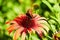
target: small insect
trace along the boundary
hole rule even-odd
[[[32,18],[33,17],[32,12],[32,11],[33,10],[29,9],[26,14],[29,18]]]

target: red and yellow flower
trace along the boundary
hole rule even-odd
[[[16,30],[15,34],[14,32],[13,40],[17,40],[18,37],[21,36],[22,33],[22,40],[25,40],[26,34],[27,32],[30,33],[33,31],[31,30],[35,30],[41,38],[43,35],[41,35],[45,32],[44,28],[45,29],[48,31],[49,30],[48,27],[43,25],[42,23],[47,21],[43,20],[44,19],[46,18],[42,17],[41,17],[37,14],[32,14],[32,11],[31,10],[27,10],[29,11],[25,14],[22,14],[17,17],[13,20],[9,22],[7,22],[7,25],[9,23],[10,25],[11,26],[6,29],[9,31],[10,34],[13,30]]]

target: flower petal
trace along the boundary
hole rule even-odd
[[[29,34],[31,34],[33,29],[32,28],[28,28],[27,30]]]
[[[33,19],[37,20],[41,17],[37,14],[33,14],[34,19],[33,17]]]
[[[23,14],[20,14],[19,16],[14,19],[14,21],[18,23],[19,25],[20,23],[24,18],[25,17],[27,16]]]
[[[36,31],[41,38],[43,37],[43,32],[42,28],[38,27],[37,27],[32,28]]]
[[[43,20],[39,21],[38,22],[38,26],[42,27],[42,28],[46,29],[47,33],[49,30],[49,26],[47,22]]]
[[[15,34],[14,32],[13,40],[17,40],[17,39],[21,34],[21,33],[24,29],[25,28],[21,27],[17,30],[16,30]]]
[[[38,20],[44,20],[45,22],[46,18],[45,17],[41,17],[36,20],[40,21]]]
[[[9,32],[9,34],[14,30],[19,28],[20,27],[16,22],[12,21],[11,22],[10,28],[9,26],[7,29]]]
[[[21,40],[25,40],[26,34],[24,31],[22,34]]]
[[[9,24],[10,22],[11,21],[7,21],[6,24]]]
[[[8,28],[6,29],[9,31],[9,35],[14,29],[14,28],[15,27],[11,26]]]

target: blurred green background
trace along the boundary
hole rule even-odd
[[[14,32],[10,34],[12,35],[9,35],[6,29],[8,26],[9,25],[5,24],[7,20],[12,20],[18,15],[22,13],[26,13],[26,10],[32,6],[32,7],[34,10],[33,11],[41,16],[45,17],[47,20],[49,24],[50,28],[48,29],[50,29],[48,33],[48,35],[47,35],[43,38],[41,39],[44,40],[53,40],[52,34],[53,35],[55,33],[57,33],[55,32],[60,30],[60,0],[0,0],[0,40],[12,40],[12,39]],[[40,40],[36,34],[32,34],[31,36],[32,38],[29,37],[29,40]],[[28,40],[28,34],[26,37],[26,40]],[[20,39],[21,38],[17,39],[20,40]]]

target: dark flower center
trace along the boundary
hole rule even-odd
[[[35,25],[35,21],[26,16],[26,17],[23,18],[21,22],[21,25],[26,28],[33,27]]]
[[[19,25],[24,27],[27,28],[34,27],[36,23],[35,24],[35,20],[31,20],[34,18],[33,17],[31,10],[28,10],[26,14],[27,15],[22,15],[19,19],[19,17],[15,20]]]

